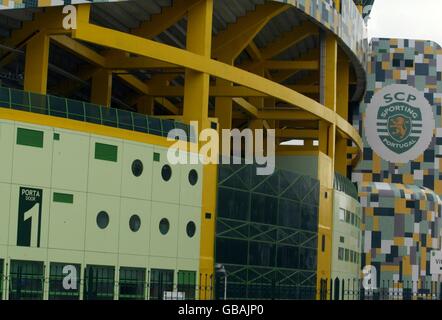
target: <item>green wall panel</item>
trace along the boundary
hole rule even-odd
[[[96,142],[95,145],[95,159],[100,160],[115,162],[119,161],[118,160],[118,146],[107,144],[100,143]]]
[[[73,204],[74,202],[74,198],[73,194],[60,193],[54,192],[53,195],[53,201],[56,202],[60,203]]]
[[[43,148],[43,142],[44,132],[38,130],[34,130],[23,128],[17,128],[17,144],[20,145],[34,147],[39,148]]]

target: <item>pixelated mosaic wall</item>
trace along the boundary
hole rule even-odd
[[[429,189],[410,185],[383,183],[373,183],[365,182],[360,185],[360,197],[364,210],[364,233],[362,266],[373,265],[381,274],[377,279],[379,288],[393,287],[393,283],[402,282],[402,287],[418,289],[416,282],[420,281],[427,284],[438,280],[437,275],[430,275],[430,256],[432,249],[439,248],[441,221],[441,202],[439,196]]]
[[[442,144],[441,110],[442,98],[442,49],[436,43],[429,41],[391,39],[374,39],[367,69],[368,73],[367,91],[363,102],[354,116],[353,123],[363,138],[365,147],[363,160],[353,174],[353,181],[358,182],[362,206],[364,207],[364,239],[365,243],[363,263],[378,266],[382,272],[381,280],[394,280],[413,281],[430,279],[429,251],[440,248],[441,213],[438,196],[442,195],[442,174],[441,170]],[[407,84],[422,92],[432,106],[437,128],[432,142],[424,154],[406,164],[394,164],[380,158],[369,146],[364,132],[363,121],[367,106],[376,92],[391,84]]]

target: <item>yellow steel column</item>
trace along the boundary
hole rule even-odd
[[[154,97],[150,96],[143,96],[137,100],[137,109],[138,113],[149,115],[154,115]]]
[[[344,54],[342,54],[342,58],[338,60],[338,93],[337,104],[337,113],[343,118],[347,120],[348,119],[349,97],[349,84],[350,70],[349,61],[346,59]],[[336,141],[336,148],[335,171],[336,171],[345,176],[347,175],[347,139],[337,136]]]
[[[319,213],[318,236],[317,282],[318,289],[325,289],[328,287],[331,276],[332,248],[333,199],[333,189],[334,167],[336,129],[335,124],[327,124],[321,120],[319,128],[319,145],[320,155],[318,161],[318,177],[320,181],[320,194]],[[322,44],[323,50],[321,65],[323,76],[322,84],[324,92],[322,97],[324,106],[336,112],[337,90],[337,52],[338,47],[336,37],[331,33],[327,33]],[[318,298],[321,298],[321,291],[318,290]],[[322,279],[327,279],[328,283],[322,283]]]
[[[221,129],[231,129],[232,125],[233,107],[233,103],[232,98],[228,97],[215,97],[215,117],[218,118],[218,122]],[[221,79],[216,79],[216,85],[222,87],[232,86],[231,82]],[[230,57],[223,57],[218,60],[233,66],[234,59]]]
[[[92,78],[91,98],[91,102],[97,104],[105,106],[111,106],[112,82],[112,72],[105,69],[101,69],[94,74]]]
[[[46,94],[47,88],[49,49],[50,41],[48,35],[44,32],[40,32],[29,41],[26,46],[24,86],[23,90],[42,94]]]
[[[259,110],[263,110],[264,106],[264,97],[249,97],[249,102]],[[249,124],[249,128],[253,130],[262,129],[263,129],[264,123],[263,124],[263,119],[252,119]],[[262,67],[256,71],[256,75],[257,74],[263,77],[265,76],[265,71]]]
[[[198,121],[201,129],[209,128],[208,111],[209,87],[209,74],[186,69],[185,76],[184,101],[184,115],[183,119],[186,121]],[[212,23],[213,7],[213,0],[204,0],[191,8],[188,15],[187,38],[187,50],[194,53],[210,58],[211,54]]]
[[[203,172],[203,185],[201,221],[200,262],[200,283],[199,299],[204,300],[212,299],[213,295],[214,277],[214,260],[216,204],[217,186],[217,164],[204,165]],[[193,121],[198,121],[200,130],[210,127],[210,122],[208,116],[209,88],[209,75],[205,73],[186,69],[185,77],[184,100],[184,121],[188,122]],[[191,8],[188,14],[187,37],[187,50],[200,55],[210,58],[211,54],[213,0],[204,0]]]
[[[341,8],[341,0],[334,0],[335,5],[337,12],[340,12]]]

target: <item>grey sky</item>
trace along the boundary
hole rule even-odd
[[[442,0],[375,0],[374,6],[368,24],[369,39],[373,37],[418,39],[435,41],[442,46]]]

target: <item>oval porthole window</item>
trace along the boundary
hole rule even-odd
[[[169,165],[165,165],[162,167],[162,171],[161,174],[164,181],[169,181],[171,178],[172,174],[172,170],[170,166]]]
[[[100,229],[106,229],[109,224],[109,216],[107,212],[103,211],[102,211],[97,214],[96,222],[97,224]]]
[[[139,216],[137,215],[132,215],[129,221],[129,226],[132,232],[138,232],[141,226],[141,220]]]
[[[198,172],[194,169],[193,169],[189,172],[188,177],[189,183],[193,186],[197,184],[198,180]]]
[[[194,222],[192,221],[188,222],[188,223],[186,227],[186,231],[189,238],[192,238],[195,234],[196,230],[196,226]]]
[[[140,177],[142,175],[144,167],[143,168],[143,164],[140,160],[136,159],[138,160],[134,160],[132,164],[132,172],[135,177]]]
[[[169,223],[168,219],[164,218],[160,221],[159,225],[159,229],[161,234],[166,235],[169,231],[170,227],[170,223]]]

